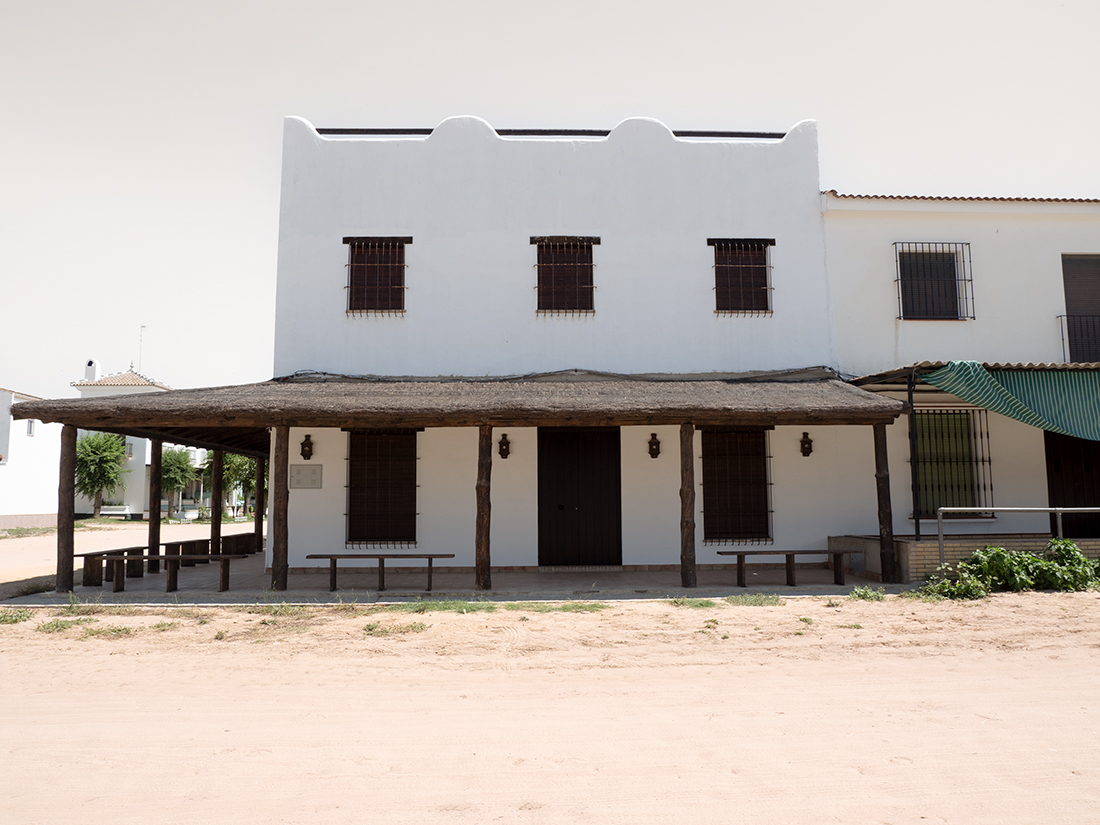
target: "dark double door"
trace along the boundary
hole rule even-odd
[[[585,428],[552,428],[538,429],[538,484],[539,566],[581,565],[586,566],[622,565],[621,517],[621,452],[619,427]]]
[[[1049,507],[1100,507],[1100,442],[1081,439],[1046,431],[1044,435],[1045,439],[1049,499]],[[1100,513],[1082,514],[1063,514],[1063,530],[1066,538],[1100,538]],[[1056,517],[1051,514],[1051,532],[1056,535]]]

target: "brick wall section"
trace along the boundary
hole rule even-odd
[[[976,550],[988,546],[1002,547],[1012,550],[1025,550],[1036,553],[1043,553],[1051,536],[1044,534],[992,534],[988,535],[963,535],[945,536],[944,561],[952,565],[969,556]],[[903,582],[919,581],[925,579],[939,567],[939,542],[934,536],[930,541],[924,538],[919,542],[898,536],[895,540]],[[854,550],[859,547],[866,555],[868,569],[877,569],[878,536],[829,536],[829,549]],[[1073,539],[1081,551],[1091,559],[1100,558],[1100,538]]]

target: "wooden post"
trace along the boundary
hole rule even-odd
[[[490,480],[492,465],[492,425],[480,425],[479,430],[479,445],[476,488],[475,573],[475,585],[478,590],[491,590],[490,528],[491,496]]]
[[[77,429],[73,426],[65,424],[62,428],[59,474],[58,507],[57,558],[55,588],[56,592],[71,592],[74,588],[74,565],[75,487]]]
[[[211,502],[210,555],[221,555],[222,506],[224,497],[223,482],[224,454],[222,450],[214,450],[211,468],[212,479]]]
[[[248,552],[264,553],[263,531],[264,511],[264,503],[265,459],[257,457],[256,461],[255,494],[254,533],[255,537],[253,550]]]
[[[883,583],[896,583],[898,579],[898,568],[893,533],[892,514],[887,447],[886,424],[873,424],[875,460],[875,471],[878,505],[880,545],[881,574]]]
[[[687,588],[697,587],[695,548],[695,485],[694,462],[694,428],[692,423],[683,423],[680,429],[681,486],[680,492],[681,504],[681,522],[680,526],[681,544],[680,560],[681,566],[681,586]]]
[[[149,503],[148,549],[149,556],[159,556],[161,543],[161,509],[162,483],[162,454],[163,442],[159,440],[151,440]],[[160,560],[151,558],[148,562],[148,573],[160,573]]]
[[[272,543],[272,589],[276,591],[286,591],[288,584],[288,516],[289,494],[288,480],[289,468],[289,426],[276,426],[275,431],[275,440],[271,471],[271,512],[269,527]]]

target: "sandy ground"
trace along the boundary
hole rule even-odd
[[[493,612],[398,612],[367,606],[289,608],[275,603],[235,607],[95,607],[67,617],[61,608],[38,608],[27,622],[0,625],[0,795],[4,822],[214,823],[515,822],[987,823],[1100,822],[1100,593],[1003,595],[976,603],[794,598],[772,607],[683,607],[661,600],[621,601],[593,614],[497,609]],[[37,629],[57,617],[91,620],[53,634]]]

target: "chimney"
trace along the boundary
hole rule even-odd
[[[85,373],[84,380],[88,382],[94,382],[100,377],[99,372],[99,363],[94,359],[88,359],[85,366]]]

